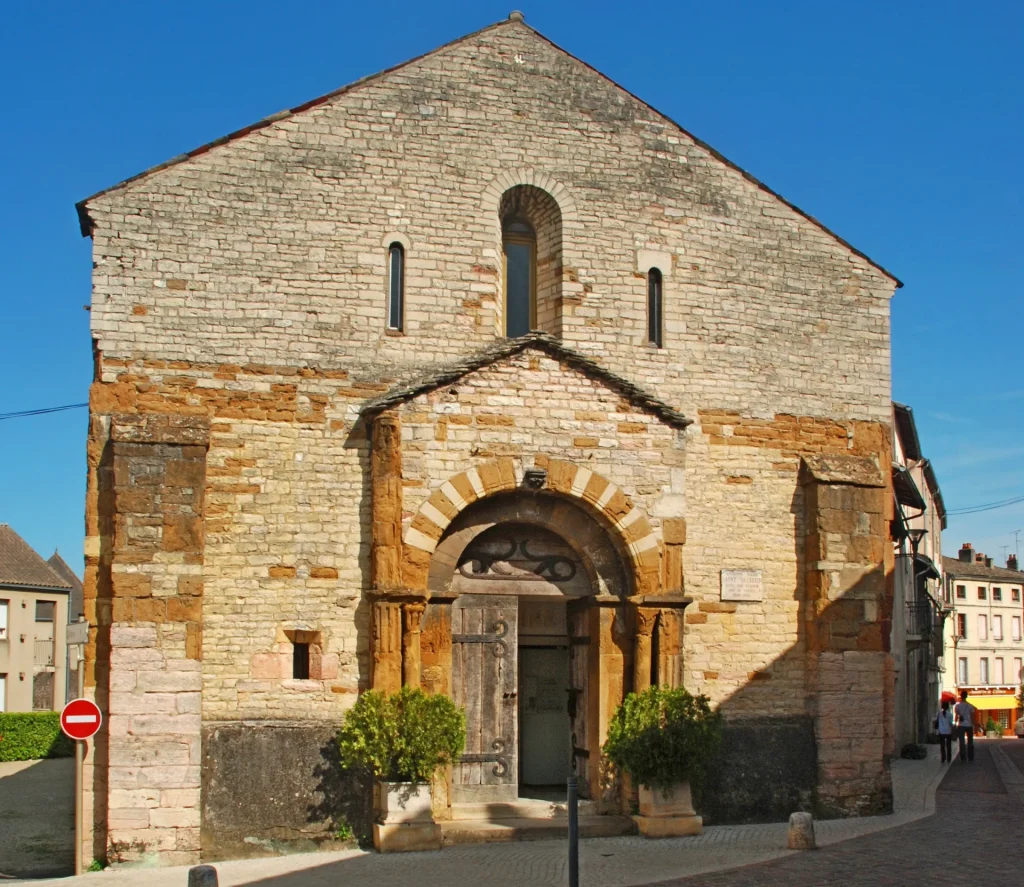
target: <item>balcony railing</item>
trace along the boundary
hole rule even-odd
[[[906,632],[908,636],[923,638],[930,638],[933,632],[935,621],[932,604],[928,601],[916,601],[906,603]]]
[[[54,665],[54,641],[51,639],[36,639],[34,642],[34,665],[37,667],[49,667]]]

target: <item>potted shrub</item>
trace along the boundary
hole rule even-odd
[[[999,724],[989,717],[986,724],[985,730],[987,738],[998,738],[1002,736],[1002,729]]]
[[[378,815],[374,828],[374,843],[379,851],[440,849],[440,829],[433,821],[431,813],[430,781],[436,769],[452,763],[462,752],[465,742],[465,713],[446,696],[425,694],[422,690],[404,687],[390,696],[373,690],[363,693],[346,715],[338,737],[341,762],[344,767],[368,771],[374,778]]]
[[[702,782],[721,745],[722,721],[720,713],[712,711],[707,696],[694,696],[682,688],[652,687],[639,694],[628,694],[615,713],[609,726],[604,752],[612,762],[627,772],[639,788],[639,816],[634,817],[642,833],[650,837],[701,834],[703,821],[693,810],[690,786]]]

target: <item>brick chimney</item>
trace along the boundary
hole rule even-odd
[[[970,542],[963,544],[958,554],[958,558],[960,562],[968,563],[968,564],[973,562],[973,550]]]
[[[1018,562],[1016,554],[1010,554],[1007,559],[1006,567],[1008,570],[1019,571]]]
[[[986,556],[984,558],[984,563],[985,567],[990,568],[993,566],[993,558]]]

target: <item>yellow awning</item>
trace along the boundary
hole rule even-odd
[[[1018,707],[1017,698],[1013,695],[969,696],[967,701],[972,705],[979,710],[993,710],[1014,709]]]

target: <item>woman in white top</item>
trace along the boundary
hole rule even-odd
[[[940,710],[935,719],[935,723],[939,738],[942,764],[951,762],[952,752],[952,737],[954,726],[953,716],[949,709],[949,701],[942,701]]]

